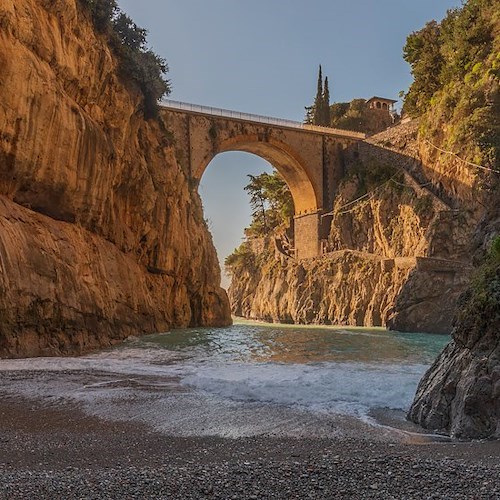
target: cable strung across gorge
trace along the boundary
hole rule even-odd
[[[333,210],[330,212],[323,214],[322,213],[322,217],[333,215],[342,215],[348,213],[353,210],[342,211],[344,212],[338,212],[352,205],[357,203],[365,198],[370,197],[365,201],[370,201],[373,197],[376,192],[383,187],[389,183],[394,180],[397,175],[404,171],[403,169],[399,169],[392,177],[369,192],[353,200],[342,206],[337,210]]]
[[[447,151],[435,145],[428,140],[427,139],[423,139],[424,141],[434,148],[443,153],[451,155],[455,157],[462,162],[477,168],[498,174],[500,174],[500,172],[497,170],[491,168],[476,164],[467,160],[465,160],[457,155],[457,154],[451,151]]]

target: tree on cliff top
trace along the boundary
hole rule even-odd
[[[403,110],[412,116],[423,116],[421,126],[427,137],[440,142],[440,146],[478,164],[500,169],[500,56],[500,3],[496,0],[468,0],[461,8],[450,10],[441,24],[431,21],[424,28],[409,35],[404,50],[404,58],[410,64],[414,80],[405,97]],[[446,133],[443,138],[443,126],[446,122]]]
[[[288,186],[278,172],[274,170],[273,174],[263,173],[257,176],[249,175],[250,181],[244,189],[249,193],[252,210],[252,220],[250,226],[244,230],[248,237],[259,237],[268,234],[281,224],[288,223],[294,212],[293,201]]]
[[[82,3],[90,9],[95,26],[102,33],[108,31],[111,21],[118,10],[118,6],[115,0],[81,0]]]
[[[441,44],[440,35],[440,25],[435,21],[430,21],[423,29],[408,36],[406,44],[403,50],[405,60],[411,65],[414,81],[405,99],[405,111],[413,114],[418,110],[425,111],[429,105],[431,97],[440,88],[440,74],[443,63],[443,59],[440,49]]]
[[[158,112],[158,101],[164,96],[169,94],[171,90],[170,82],[165,77],[169,69],[166,61],[147,47],[147,31],[137,25],[125,14],[119,9],[116,0],[79,0],[90,11],[95,28],[101,33],[108,37],[109,43],[120,63],[120,70],[124,78],[129,78],[136,82],[144,96],[145,112],[146,119],[156,117]]]
[[[330,99],[329,86],[328,77],[325,77],[323,93],[322,105],[321,116],[321,121],[324,126],[331,126],[330,105]]]
[[[368,133],[370,134],[378,132],[384,128],[384,123],[380,124],[374,120],[374,116],[370,109],[366,106],[366,100],[358,98],[348,103],[334,103],[330,106],[331,124],[332,127]]]
[[[274,170],[272,174],[264,173],[257,176],[248,175],[250,181],[244,189],[250,196],[250,202],[252,209],[252,220],[250,226],[245,229],[246,240],[225,259],[225,269],[228,274],[238,276],[244,270],[252,269],[256,262],[256,257],[252,250],[248,240],[252,238],[257,238],[269,235],[279,226],[288,225],[294,212],[293,200],[289,188],[279,173]]]
[[[330,97],[329,93],[328,78],[326,77],[323,84],[322,67],[320,64],[319,66],[317,88],[316,96],[313,105],[306,107],[306,114],[304,122],[308,124],[330,127],[330,105],[329,101]]]

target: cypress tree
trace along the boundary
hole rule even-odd
[[[305,107],[306,113],[304,121],[307,124],[330,127],[331,125],[330,100],[328,77],[325,77],[323,82],[322,66],[320,64],[319,66],[317,88],[316,96],[313,105]]]
[[[321,99],[323,95],[322,76],[322,67],[320,63],[319,68],[318,77],[317,88],[317,92],[316,99]]]
[[[322,121],[321,125],[329,127],[331,125],[330,108],[330,97],[329,90],[328,77],[325,77],[322,104]]]
[[[322,71],[322,67],[323,66],[319,65],[318,79],[317,88],[317,92],[314,103],[313,108],[313,116],[312,123],[315,125],[320,125],[322,120],[323,98],[323,84]]]

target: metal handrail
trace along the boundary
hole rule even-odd
[[[163,100],[160,105],[162,108],[181,110],[208,115],[217,116],[261,123],[283,127],[298,129],[332,135],[343,136],[351,138],[362,139],[366,139],[366,134],[361,132],[305,124],[297,121],[288,120],[260,115],[239,112],[225,109],[187,103],[171,100]]]

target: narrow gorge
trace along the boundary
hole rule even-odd
[[[179,328],[228,326],[233,315],[273,323],[367,326],[379,326],[403,332],[451,334],[452,339],[421,382],[407,417],[424,428],[462,438],[500,438],[500,173],[500,12],[494,0],[471,0],[449,11],[442,23],[431,22],[408,37],[403,56],[411,66],[414,82],[404,97],[404,120],[390,114],[391,99],[386,99],[382,128],[374,118],[365,132],[335,128],[355,122],[355,113],[372,109],[364,98],[330,106],[328,82],[313,106],[307,108],[306,124],[218,110],[214,113],[159,104],[169,85],[150,76],[167,64],[146,47],[145,32],[120,13],[117,3],[88,0],[1,0],[0,19],[0,358],[76,355],[116,345],[127,338]],[[221,273],[197,188],[207,166],[217,154],[231,151],[250,152],[270,162],[283,176],[270,177],[282,197],[278,222],[269,228],[262,198],[263,225],[246,229],[245,241],[225,262],[232,279],[228,294],[220,287]],[[112,25],[133,33],[131,44],[143,49],[141,61],[110,30]],[[97,5],[108,8],[104,25]]]

